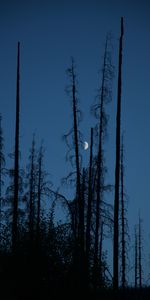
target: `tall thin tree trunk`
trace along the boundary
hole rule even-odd
[[[100,222],[100,207],[102,198],[103,178],[103,144],[104,124],[104,107],[105,87],[105,73],[107,57],[107,39],[106,42],[104,56],[103,68],[102,79],[101,89],[100,102],[100,110],[99,129],[99,143],[98,147],[97,164],[97,175],[96,194],[96,222],[95,235],[94,254],[94,276],[95,288],[96,286],[97,277],[98,269],[98,260],[99,242]]]
[[[40,232],[40,223],[41,207],[41,191],[42,175],[42,157],[43,155],[42,150],[43,152],[42,145],[39,152],[38,165],[38,186],[37,201],[37,233],[36,231],[37,237],[37,241],[39,244]]]
[[[34,222],[34,207],[35,189],[35,140],[33,136],[33,138],[31,152],[31,158],[30,156],[31,161],[30,170],[29,186],[30,190],[29,201],[29,226],[30,238],[32,242],[33,240]]]
[[[142,249],[141,242],[141,219],[139,214],[139,235],[138,239],[139,253],[139,258],[138,256],[139,260],[138,262],[139,268],[139,286],[141,289],[142,285],[142,268],[141,253],[141,247]]]
[[[80,215],[81,214],[79,217],[80,222],[79,226],[80,230],[80,240],[81,248],[82,256],[84,256],[84,244],[85,240],[84,231],[84,215],[85,199],[85,170],[83,167],[82,182],[82,188],[81,203]]]
[[[137,277],[138,271],[138,251],[137,246],[138,248],[137,239],[137,229],[135,225],[135,255],[134,270],[135,272],[134,273],[135,277],[134,275],[135,278],[134,283],[135,281],[134,285],[136,289],[137,288],[137,284],[138,276]]]
[[[125,288],[126,280],[126,255],[125,250],[126,252],[125,233],[125,216],[124,199],[124,161],[123,163],[124,155],[123,143],[122,141],[121,158],[121,247],[122,245],[121,254],[122,275],[121,282],[122,288]]]
[[[79,260],[79,273],[80,279],[79,281],[80,287],[84,289],[87,283],[87,280],[85,270],[86,272],[85,265],[85,243],[84,226],[84,215],[85,197],[85,170],[83,167],[82,180],[81,203],[81,207],[80,211],[81,215],[79,215],[79,222],[80,220],[79,227],[79,254],[78,252]]]
[[[74,211],[75,217],[74,216],[75,240],[73,260],[75,262],[73,263],[75,280],[79,283],[80,281],[80,277],[81,265],[82,265],[81,260],[81,254],[80,254],[82,247],[82,225],[83,209],[81,185],[80,163],[79,144],[79,138],[78,117],[77,96],[77,86],[75,69],[74,60],[72,57],[71,66],[67,72],[70,78],[70,88],[69,93],[71,94],[71,98],[73,117],[73,129],[72,127],[73,141],[74,153],[76,173],[76,195],[74,203],[75,203],[75,207]]]
[[[74,60],[72,59],[71,73],[72,75],[72,92],[73,110],[73,118],[74,126],[73,124],[74,132],[74,138],[75,150],[76,168],[77,178],[76,176],[77,187],[76,191],[77,197],[77,221],[79,217],[83,213],[80,211],[82,206],[80,202],[81,202],[81,192],[80,175],[80,170],[79,155],[79,151],[78,134],[77,116],[77,107],[76,90],[76,79],[74,67]],[[79,227],[78,229],[80,230]],[[78,224],[78,221],[77,222]],[[79,222],[80,224],[80,221]],[[79,235],[79,232],[78,233]]]
[[[102,260],[103,248],[103,242],[104,228],[104,223],[102,220],[101,224],[100,239],[100,247],[99,256],[100,270],[100,277],[99,275],[100,279],[100,286],[102,285],[103,275],[102,264],[103,258]]]
[[[90,159],[89,172],[88,189],[88,200],[87,215],[87,219],[86,236],[86,252],[87,268],[87,272],[89,272],[89,257],[90,249],[91,239],[91,235],[90,230],[91,232],[91,227],[92,209],[92,172],[93,154],[93,128],[91,128],[91,135],[90,152]]]
[[[17,78],[16,97],[16,120],[15,139],[15,150],[14,169],[14,190],[13,209],[13,214],[12,233],[12,246],[13,252],[16,250],[18,234],[18,204],[19,184],[19,137],[20,125],[19,121],[20,113],[20,44],[18,41],[18,45],[17,64]]]
[[[121,122],[121,105],[122,85],[122,46],[124,30],[123,25],[123,18],[121,18],[121,34],[119,42],[119,56],[118,77],[118,86],[117,107],[116,128],[116,157],[115,178],[115,188],[114,209],[114,231],[113,252],[113,286],[114,290],[118,290],[118,270],[119,250],[119,229],[118,225],[119,211],[119,193],[120,173],[120,142]]]

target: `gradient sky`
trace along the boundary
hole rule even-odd
[[[133,236],[133,229],[138,220],[138,213],[140,208],[143,221],[144,245],[144,260],[146,265],[150,264],[148,257],[150,250],[150,231],[149,227],[150,203],[150,140],[149,136],[150,120],[150,82],[149,78],[150,62],[150,4],[148,0],[119,1],[115,0],[67,1],[25,0],[0,0],[0,101],[1,105],[0,112],[2,113],[6,153],[11,153],[14,141],[15,96],[16,88],[16,61],[17,41],[21,41],[21,137],[20,137],[22,157],[21,164],[25,163],[23,157],[27,158],[33,132],[35,132],[39,143],[43,137],[46,149],[45,165],[50,174],[55,187],[60,186],[60,179],[69,173],[70,167],[65,160],[66,147],[61,137],[71,128],[71,109],[68,97],[65,93],[65,88],[68,82],[65,70],[70,66],[70,57],[74,56],[77,68],[80,105],[84,118],[81,126],[85,140],[89,141],[90,127],[95,125],[95,120],[90,114],[90,107],[94,100],[100,79],[98,73],[102,65],[102,61],[105,39],[107,32],[111,31],[113,36],[113,58],[116,76],[113,82],[113,99],[108,108],[109,118],[109,132],[106,144],[106,154],[108,170],[107,182],[114,184],[114,164],[116,103],[118,42],[120,31],[120,17],[124,16],[125,31],[123,56],[122,127],[125,132],[125,184],[128,197],[128,210],[131,240]],[[82,151],[85,165],[89,157],[89,151]],[[63,190],[66,195],[69,191]]]

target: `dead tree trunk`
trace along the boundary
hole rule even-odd
[[[100,111],[99,116],[99,130],[98,134],[99,134],[98,138],[99,138],[97,161],[97,169],[96,194],[96,223],[95,232],[94,253],[94,272],[93,276],[95,287],[97,286],[98,273],[99,243],[100,223],[100,209],[102,198],[104,180],[103,173],[103,140],[105,128],[105,120],[104,122],[105,116],[104,106],[105,102],[105,90],[106,88],[105,83],[106,79],[107,55],[107,38],[106,40],[103,65],[102,80],[101,86],[100,101],[99,107]]]
[[[100,230],[101,228],[100,235],[100,246],[99,257],[100,271],[100,277],[99,275],[100,279],[100,286],[102,285],[103,281],[103,272],[102,268],[103,260],[102,256],[103,254],[103,240],[104,236],[103,238],[104,232],[104,223],[102,220],[101,225],[101,226]]]
[[[91,128],[91,135],[90,152],[90,158],[89,171],[88,188],[88,202],[87,215],[87,219],[86,236],[86,252],[87,268],[87,272],[89,272],[89,256],[90,252],[91,236],[91,228],[92,210],[92,172],[93,154],[93,128]]]
[[[78,136],[77,115],[77,108],[76,91],[76,81],[74,67],[74,62],[72,58],[71,74],[72,72],[72,91],[73,109],[73,113],[74,131],[74,138],[75,150],[76,164],[77,182],[77,198],[79,202],[80,200],[81,193],[80,184],[80,171],[79,154]],[[80,205],[79,206],[80,208]]]
[[[141,257],[142,259],[141,252],[142,248],[141,237],[141,219],[139,214],[139,226],[138,239],[139,253],[138,261],[139,269],[139,288],[143,287],[142,286],[142,262]]]
[[[83,257],[84,255],[84,244],[85,240],[84,231],[84,214],[85,198],[85,170],[83,167],[82,182],[82,188],[81,203],[80,215],[81,214],[79,217],[80,223],[79,222],[80,234],[80,238],[81,250]]]
[[[135,225],[135,255],[134,270],[134,278],[135,276],[134,285],[136,289],[137,287],[138,273],[138,246],[137,239],[138,241],[137,236],[137,229]]]
[[[125,214],[124,197],[124,164],[123,159],[124,161],[124,154],[123,143],[122,141],[121,158],[121,264],[122,272],[121,284],[122,288],[125,288],[126,282],[126,250],[125,233]]]
[[[75,66],[73,58],[72,57],[71,66],[67,71],[70,79],[69,93],[71,97],[72,110],[73,116],[73,126],[69,134],[65,136],[67,141],[67,137],[71,134],[71,135],[73,139],[73,144],[71,148],[74,152],[70,159],[74,158],[75,167],[76,179],[75,177],[76,183],[76,194],[74,202],[74,216],[75,214],[74,221],[74,228],[75,228],[74,232],[75,238],[74,243],[73,266],[75,270],[74,273],[75,279],[78,284],[80,284],[80,273],[82,264],[81,260],[82,244],[82,226],[83,220],[82,222],[83,212],[82,193],[81,188],[82,190],[81,183],[81,175],[80,171],[81,165],[80,161],[79,144],[81,140],[80,137],[79,126],[79,113],[78,106],[77,87],[77,83],[75,70]]]
[[[18,232],[18,204],[19,184],[19,136],[20,126],[19,122],[20,112],[20,44],[18,41],[18,45],[17,64],[17,78],[16,97],[16,120],[15,139],[15,150],[14,169],[14,190],[13,209],[13,214],[12,233],[12,246],[13,252],[15,252],[17,244]]]
[[[118,85],[117,106],[116,127],[116,157],[115,178],[115,188],[114,209],[114,231],[113,252],[113,286],[114,290],[118,290],[118,270],[119,250],[119,229],[118,225],[119,213],[119,193],[120,173],[120,142],[121,122],[121,106],[122,86],[122,46],[124,30],[123,25],[123,18],[121,18],[121,34],[119,42],[119,56],[118,77]]]
[[[41,146],[40,148],[38,160],[38,181],[37,198],[37,226],[36,230],[37,238],[37,243],[39,247],[40,233],[40,224],[41,208],[41,201],[42,185],[42,168],[43,152],[43,147]]]
[[[35,140],[33,136],[33,138],[31,151],[30,158],[30,166],[29,183],[29,226],[30,238],[31,242],[33,241],[34,227],[34,216],[35,206],[34,202],[35,198],[35,183],[36,185],[35,178]]]
[[[73,119],[73,133],[74,147],[75,155],[76,175],[76,202],[75,213],[76,233],[77,238],[79,241],[80,229],[79,224],[81,224],[81,222],[79,219],[82,214],[81,209],[82,211],[81,196],[81,187],[80,170],[79,151],[79,140],[78,133],[79,135],[78,126],[78,120],[77,97],[77,93],[76,78],[74,62],[73,58],[72,57],[71,68],[68,69],[68,73],[70,78],[71,83],[70,88],[71,86],[71,99],[72,103]]]

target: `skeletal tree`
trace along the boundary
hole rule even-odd
[[[121,107],[122,87],[122,55],[124,28],[123,22],[123,18],[121,18],[121,33],[119,41],[119,54],[118,75],[118,86],[117,101],[117,105],[116,126],[116,156],[115,177],[115,186],[114,207],[114,224],[113,255],[113,284],[114,290],[118,290],[118,270],[119,250],[119,229],[118,225],[119,217],[119,194],[120,174],[120,142],[121,122]]]
[[[33,241],[35,220],[36,206],[35,208],[36,195],[37,177],[37,152],[35,146],[35,135],[33,136],[32,145],[30,151],[29,159],[29,163],[27,167],[27,186],[28,190],[26,195],[28,199],[27,203],[28,207],[27,209],[28,213],[28,223],[30,236],[30,240]]]
[[[135,235],[134,248],[134,287],[137,288],[138,276],[138,240],[137,231],[137,227],[135,224],[135,230],[134,237]]]
[[[125,201],[124,184],[124,149],[123,138],[122,136],[121,154],[121,160],[120,164],[121,172],[120,176],[121,186],[121,284],[122,288],[125,288],[126,282],[126,239],[125,237],[126,233],[125,226],[126,228],[125,219]]]
[[[142,286],[142,247],[141,232],[141,218],[139,213],[139,217],[138,232],[138,253],[139,251],[138,256],[138,262],[139,278],[139,288],[143,287]]]
[[[103,199],[104,191],[104,176],[106,171],[106,167],[104,165],[104,142],[105,136],[107,132],[107,118],[105,106],[111,99],[112,95],[112,89],[111,85],[113,77],[114,70],[113,69],[111,54],[111,39],[110,35],[107,35],[106,40],[104,54],[102,72],[102,76],[101,83],[98,94],[98,103],[92,108],[96,117],[98,120],[97,128],[98,140],[98,148],[96,160],[95,188],[96,192],[96,212],[95,231],[94,254],[94,269],[93,267],[94,275],[93,273],[95,285],[98,271],[99,249],[100,228],[100,224],[101,212],[100,214]]]
[[[39,242],[40,236],[40,225],[41,209],[41,202],[42,194],[43,178],[43,172],[42,168],[43,164],[43,146],[42,144],[39,151],[38,160],[38,171],[37,188],[37,217],[36,228],[37,242]]]
[[[134,274],[135,280],[134,281],[135,288],[137,287],[141,288],[142,286],[142,254],[142,240],[141,229],[141,225],[142,219],[141,221],[140,212],[139,214],[139,220],[138,225],[135,225],[135,255],[134,270]]]
[[[102,219],[100,229],[100,242],[99,257],[100,272],[100,287],[101,285],[103,280],[102,276],[103,278],[102,274],[103,276],[102,272],[103,274],[102,269],[102,265],[103,261],[102,256],[103,251],[102,253],[103,247],[104,229],[104,222]]]
[[[75,64],[73,57],[71,60],[71,66],[67,70],[67,74],[70,80],[69,84],[66,90],[69,96],[71,101],[72,113],[72,121],[73,119],[72,127],[68,134],[65,135],[65,140],[69,149],[67,156],[69,159],[74,170],[69,174],[68,179],[75,183],[75,190],[76,188],[74,200],[69,205],[69,209],[71,213],[72,224],[74,245],[73,249],[72,262],[72,266],[74,270],[72,273],[73,277],[71,277],[76,279],[75,280],[78,286],[83,287],[85,286],[85,281],[84,277],[85,271],[85,249],[84,245],[85,239],[85,230],[83,230],[84,226],[84,210],[85,208],[84,203],[85,191],[83,194],[83,189],[86,175],[84,171],[82,175],[82,165],[81,154],[80,150],[83,145],[83,138],[80,129],[79,124],[81,120],[81,111],[79,110],[78,97],[78,85]]]
[[[16,117],[15,136],[15,148],[14,167],[14,190],[13,209],[13,214],[12,233],[12,248],[13,252],[15,252],[17,243],[18,231],[18,205],[19,185],[19,143],[20,123],[20,44],[18,41],[17,65],[17,77],[16,96]]]
[[[91,134],[90,151],[90,159],[89,166],[88,183],[88,195],[87,212],[86,229],[86,252],[87,268],[87,272],[89,272],[89,258],[91,242],[91,230],[92,212],[92,199],[93,201],[92,192],[92,174],[93,156],[93,128],[91,128]]]
[[[84,256],[84,247],[85,241],[84,230],[84,226],[85,214],[84,213],[85,209],[84,211],[85,203],[85,181],[86,173],[85,175],[85,170],[83,167],[82,177],[82,181],[81,198],[81,202],[80,200],[81,206],[80,213],[81,215],[79,216],[80,224],[79,222],[80,233],[79,231],[80,235],[80,241],[81,245],[82,257]]]
[[[76,237],[80,245],[81,228],[80,225],[82,222],[80,219],[82,215],[82,209],[81,182],[81,165],[80,146],[83,142],[81,134],[79,130],[79,124],[81,113],[78,108],[78,98],[77,93],[78,95],[77,86],[77,76],[75,70],[75,65],[73,57],[71,60],[71,64],[70,68],[67,69],[67,76],[68,74],[70,80],[70,84],[67,90],[67,92],[69,95],[71,99],[72,110],[73,116],[73,125],[69,133],[64,136],[68,147],[69,147],[69,156],[70,159],[72,164],[75,165],[75,177],[76,187],[75,208],[75,225]],[[70,147],[69,140],[70,136],[71,137],[73,142],[71,146]],[[73,154],[70,153],[71,151]]]

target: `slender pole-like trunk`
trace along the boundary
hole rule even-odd
[[[121,253],[122,275],[121,282],[122,288],[125,288],[126,280],[126,255],[125,250],[126,252],[125,246],[126,248],[125,237],[125,216],[124,199],[124,165],[123,158],[124,154],[123,144],[122,142],[121,157],[121,247],[122,245]]]
[[[119,42],[119,56],[118,77],[118,85],[117,106],[116,127],[116,157],[115,178],[115,187],[114,208],[114,231],[113,252],[113,286],[114,290],[118,290],[118,270],[119,250],[119,229],[118,225],[119,213],[119,193],[120,173],[120,142],[121,122],[121,105],[122,85],[122,46],[124,30],[123,25],[123,18],[121,18],[121,34]]]
[[[38,188],[37,199],[38,197],[37,202],[37,242],[39,243],[40,227],[40,223],[41,207],[41,190],[42,174],[42,146],[41,146],[39,154],[38,165]]]
[[[100,247],[99,256],[100,270],[100,287],[102,285],[103,275],[102,265],[102,261],[103,247],[103,242],[104,228],[104,223],[102,220],[101,224],[100,239]]]
[[[84,243],[85,239],[84,232],[84,215],[85,199],[85,170],[83,167],[82,182],[82,188],[81,207],[80,214],[81,214],[79,218],[80,222],[79,226],[80,230],[80,237],[81,249],[84,256]]]
[[[13,214],[12,233],[12,246],[13,252],[16,250],[18,234],[18,204],[19,184],[19,136],[20,126],[19,122],[20,112],[20,44],[18,41],[18,45],[17,64],[17,78],[16,97],[16,120],[15,139],[15,150],[14,169],[14,190],[13,209]]]
[[[134,285],[136,289],[137,287],[137,283],[138,275],[137,277],[138,271],[138,253],[137,246],[138,248],[137,239],[137,229],[135,225],[135,255],[134,270],[135,279],[134,283],[135,281]]]
[[[69,75],[71,78],[71,86],[72,100],[73,120],[73,126],[74,144],[75,154],[76,174],[76,191],[75,210],[75,223],[76,239],[79,243],[79,239],[80,231],[79,224],[81,224],[81,222],[79,219],[82,213],[81,210],[82,210],[81,197],[81,189],[80,170],[79,151],[78,131],[77,111],[77,99],[76,92],[77,94],[76,85],[76,77],[75,72],[74,61],[72,57],[72,62],[71,67],[69,70]]]
[[[82,183],[81,200],[81,207],[80,211],[79,211],[81,215],[79,215],[79,222],[80,220],[79,227],[79,261],[79,265],[80,275],[79,273],[80,279],[80,284],[81,288],[84,288],[87,281],[85,270],[85,243],[84,226],[84,215],[85,197],[85,170],[83,167],[82,179]]]
[[[31,241],[33,241],[33,237],[34,223],[34,199],[35,179],[35,142],[34,137],[33,137],[31,153],[31,158],[30,175],[29,175],[30,177],[29,182],[30,186],[29,205],[29,225],[30,237]]]
[[[93,128],[91,128],[91,135],[90,152],[90,157],[89,172],[88,189],[88,200],[87,215],[87,219],[86,236],[86,250],[87,268],[87,272],[89,272],[89,257],[90,249],[91,239],[91,235],[90,230],[91,232],[91,227],[92,209],[92,172],[93,154]]]
[[[76,179],[77,185],[77,202],[78,206],[77,213],[78,215],[77,220],[80,214],[81,216],[81,212],[78,211],[81,209],[80,200],[81,202],[81,195],[80,178],[80,171],[79,154],[79,149],[78,136],[78,132],[77,115],[77,111],[76,88],[76,83],[74,67],[74,62],[72,58],[72,67],[71,65],[72,73],[72,92],[73,110],[73,119],[74,137],[75,150],[76,166],[76,171],[77,175]]]
[[[103,176],[103,143],[104,123],[104,107],[105,87],[105,74],[107,55],[107,39],[106,42],[104,56],[103,68],[102,79],[101,89],[100,102],[100,111],[99,130],[99,143],[98,147],[97,166],[97,175],[96,194],[96,222],[95,235],[94,254],[94,276],[95,288],[96,286],[98,267],[98,257],[99,241],[100,221],[100,208],[102,197]]]
[[[141,289],[142,285],[142,269],[141,254],[141,248],[142,250],[141,241],[141,219],[139,215],[139,235],[138,239],[139,253],[139,258],[138,256],[139,260],[138,262],[139,268],[139,286]]]

